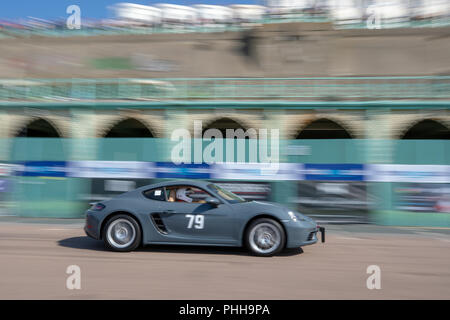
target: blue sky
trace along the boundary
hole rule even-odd
[[[143,4],[170,3],[191,5],[192,4],[231,4],[235,3],[250,4],[259,4],[263,2],[256,0],[181,0],[177,1],[165,0],[158,1],[146,0],[145,1],[139,0],[0,0],[0,19],[12,19],[25,18],[29,16],[45,19],[63,18],[67,18],[66,9],[69,5],[74,4],[80,6],[81,12],[81,16],[87,18],[104,18],[111,17],[111,13],[106,7],[119,2],[129,2]]]

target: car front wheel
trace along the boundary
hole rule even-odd
[[[137,248],[141,241],[141,232],[139,224],[137,223],[135,219],[127,215],[117,215],[110,218],[104,227],[103,238],[106,247],[114,251],[118,251],[122,252],[131,251]]]
[[[259,256],[272,256],[280,252],[284,248],[286,239],[285,233],[283,227],[275,220],[267,218],[261,218],[252,222],[247,229],[245,237],[246,246],[250,251],[252,253]]]

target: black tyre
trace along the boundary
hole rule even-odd
[[[245,245],[252,254],[260,256],[272,256],[283,250],[286,242],[286,236],[283,227],[275,220],[268,218],[261,218],[252,222],[248,227],[245,234]]]
[[[142,237],[142,233],[139,225],[135,219],[127,215],[123,214],[119,214],[110,218],[104,226],[102,234],[103,234],[103,240],[105,244],[106,248],[114,251],[125,252],[131,251],[136,249],[140,245]]]

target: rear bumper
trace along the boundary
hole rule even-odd
[[[87,236],[91,237],[91,238],[99,240],[100,238],[100,232],[99,228],[100,224],[98,218],[93,214],[89,211],[86,211],[86,216],[84,230]]]
[[[84,228],[84,230],[85,234],[90,237],[94,239],[99,240],[99,235],[98,235],[90,230],[86,225]]]

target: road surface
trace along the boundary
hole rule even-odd
[[[300,250],[290,250],[278,256],[267,258],[249,256],[245,250],[232,248],[149,246],[132,253],[116,253],[103,250],[103,243],[86,237],[82,229],[82,220],[9,219],[0,221],[0,299],[450,299],[450,229],[397,228],[364,225],[342,226],[328,226],[326,243],[307,246]],[[81,289],[66,289],[67,269],[69,265],[78,265],[81,271]],[[381,289],[369,290],[366,285],[367,269],[371,265],[378,265],[381,271]]]

